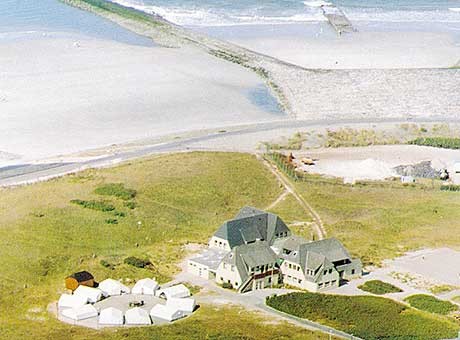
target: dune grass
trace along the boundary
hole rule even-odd
[[[389,283],[378,280],[370,280],[359,286],[358,287],[359,289],[372,293],[372,294],[381,295],[385,294],[402,292],[402,289],[399,288]]]
[[[426,247],[451,247],[458,250],[460,242],[460,200],[457,192],[439,191],[439,184],[435,182],[410,186],[404,186],[399,183],[389,182],[365,183],[352,186],[340,184],[336,180],[307,175],[308,182],[295,182],[296,188],[320,215],[326,227],[328,236],[335,236],[341,240],[353,255],[360,257],[365,264],[380,264],[384,259],[393,258],[410,250]]]
[[[283,312],[324,324],[368,340],[379,339],[417,339],[424,340],[456,337],[460,326],[446,317],[437,316],[408,307],[389,299],[371,296],[348,296],[305,293],[291,293],[286,295],[273,297],[267,300],[268,305]]]
[[[2,262],[0,283],[0,338],[20,339],[25,338],[68,339],[118,339],[126,336],[155,338],[162,334],[162,339],[183,338],[199,339],[212,338],[231,339],[247,332],[247,339],[270,338],[271,332],[287,339],[300,332],[299,339],[314,339],[317,335],[294,328],[285,332],[269,325],[266,333],[251,315],[232,318],[237,314],[225,308],[226,321],[222,324],[220,314],[203,310],[191,318],[168,327],[97,332],[62,324],[46,311],[48,304],[57,300],[64,289],[64,278],[77,270],[89,270],[98,281],[108,277],[130,281],[145,277],[155,277],[161,282],[167,281],[179,270],[176,265],[185,255],[184,245],[190,242],[205,243],[222,221],[233,217],[242,206],[247,205],[264,208],[280,195],[281,189],[273,176],[254,156],[234,153],[185,153],[145,159],[102,170],[91,170],[47,182],[21,187],[0,190],[0,255]],[[136,190],[135,209],[130,209],[123,198],[116,195],[104,195],[104,201],[125,214],[115,225],[106,223],[112,212],[89,209],[70,202],[76,199],[85,202],[99,201],[98,188],[107,193],[107,184],[122,183],[123,187]],[[130,256],[152,262],[147,267],[139,268],[123,261]],[[241,321],[241,328],[233,325]]]
[[[418,309],[437,314],[446,315],[450,313],[459,309],[458,306],[448,301],[444,301],[430,295],[420,294],[415,294],[403,299],[413,307]]]

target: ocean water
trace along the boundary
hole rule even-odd
[[[66,5],[56,0],[0,0],[0,40],[25,39],[43,36],[44,34],[50,37],[65,34],[78,34],[96,38],[114,40],[125,43],[146,46],[152,46],[153,44],[151,40],[126,30],[115,24],[101,17]]]
[[[335,0],[328,2],[321,0],[304,1],[300,0],[163,0],[114,0],[120,3],[136,7],[143,10],[156,12],[171,21],[184,26],[220,26],[258,24],[275,24],[324,21],[321,11],[320,6],[326,4],[332,4],[341,8],[351,20],[368,22],[436,23],[460,24],[460,0]]]

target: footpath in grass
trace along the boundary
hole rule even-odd
[[[458,306],[448,301],[444,301],[430,295],[420,294],[416,294],[403,299],[413,307],[418,309],[437,314],[446,315],[450,313],[459,309]]]
[[[267,305],[283,312],[323,324],[368,340],[387,339],[418,339],[423,340],[453,338],[457,336],[460,326],[447,318],[419,311],[386,298],[371,296],[345,296],[308,293],[291,293],[284,295],[272,297],[267,300]]]
[[[398,293],[403,291],[403,290],[389,283],[378,280],[370,280],[359,286],[357,287],[360,289],[364,291],[369,292],[373,294],[380,295],[392,293]]]

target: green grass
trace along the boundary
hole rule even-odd
[[[360,257],[365,264],[380,264],[384,259],[393,258],[411,250],[423,247],[450,247],[458,250],[460,242],[460,201],[456,192],[440,191],[438,182],[430,182],[407,187],[395,182],[380,182],[368,184],[346,185],[340,184],[334,179],[329,179],[308,175],[307,182],[296,182],[295,186],[302,195],[320,215],[325,225],[328,236],[334,236],[341,240],[354,256]]]
[[[441,148],[452,149],[460,149],[460,138],[444,137],[421,137],[415,139],[411,141],[409,141],[409,144],[419,145],[424,146],[428,146]]]
[[[373,294],[380,295],[391,293],[395,293],[402,292],[403,290],[389,283],[378,280],[370,280],[359,286],[357,287],[360,289],[364,291],[369,292]]]
[[[281,189],[273,176],[254,156],[234,153],[183,153],[174,155],[160,156],[124,164],[110,169],[90,170],[50,181],[27,186],[0,190],[0,256],[2,260],[0,282],[0,338],[19,339],[31,338],[42,339],[119,339],[129,336],[133,338],[190,339],[237,339],[246,333],[248,339],[270,339],[273,333],[281,339],[325,339],[290,325],[285,331],[273,325],[260,325],[257,317],[250,313],[238,314],[229,308],[217,313],[207,306],[189,319],[163,327],[123,329],[116,332],[109,330],[97,332],[60,323],[47,311],[48,304],[56,300],[64,290],[64,278],[71,273],[80,270],[89,270],[99,281],[107,278],[136,280],[145,277],[156,277],[161,283],[168,280],[180,269],[176,266],[185,255],[184,245],[190,242],[205,243],[221,222],[232,217],[246,204],[264,209],[280,195]],[[85,202],[99,201],[100,196],[94,192],[112,183],[122,183],[124,187],[136,191],[136,208],[132,209],[125,208],[126,201],[110,195],[106,199],[118,211],[123,211],[126,215],[115,224],[105,223],[114,213],[84,208],[69,201],[77,198]],[[153,263],[145,268],[138,268],[123,262],[128,256],[148,260]]]
[[[458,306],[448,301],[444,301],[430,295],[420,294],[415,294],[417,295],[412,295],[406,298],[405,297],[405,301],[415,308],[429,312],[444,315],[446,315],[454,311],[458,310]]]
[[[110,203],[105,201],[87,200],[74,199],[69,202],[78,205],[84,208],[105,212],[113,211],[115,210],[115,206]]]
[[[104,184],[100,186],[95,189],[95,193],[99,195],[113,196],[119,198],[123,200],[127,200],[134,199],[136,195],[136,190],[125,188],[124,184],[122,183],[107,183],[109,184]]]
[[[346,296],[305,293],[291,293],[284,295],[270,298],[267,302],[268,305],[283,312],[324,324],[368,340],[379,339],[417,339],[424,340],[456,337],[459,326],[448,318],[419,311],[389,299],[371,296]]]

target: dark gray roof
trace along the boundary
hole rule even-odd
[[[307,251],[314,252],[325,256],[327,259],[333,263],[343,260],[351,260],[351,256],[341,242],[335,238],[329,238],[327,239],[321,240],[304,244],[302,247],[305,247]]]
[[[272,245],[276,234],[283,233],[291,234],[289,229],[279,217],[271,213],[269,213],[250,207],[243,207],[234,219],[225,222],[216,232],[214,236],[227,240],[229,243],[230,248],[240,245],[254,242],[258,240],[268,241]]]
[[[276,263],[278,257],[269,246],[268,242],[263,241],[249,244],[245,244],[234,247],[232,251],[224,257],[223,262],[230,265],[234,265],[238,271],[243,281],[245,281],[249,275],[250,269],[258,266]]]

